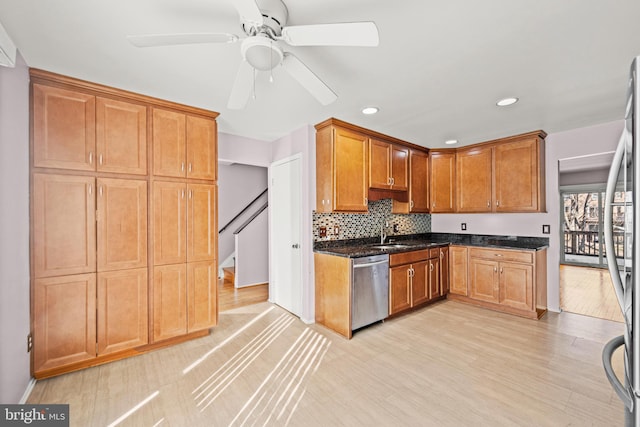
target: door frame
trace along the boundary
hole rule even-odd
[[[290,162],[295,161],[299,161],[300,197],[300,203],[296,208],[300,219],[298,232],[300,237],[299,246],[300,258],[299,256],[300,285],[301,289],[299,297],[298,306],[300,309],[300,313],[291,313],[302,318],[304,315],[304,285],[303,281],[304,273],[304,262],[303,257],[307,250],[303,233],[304,228],[303,193],[303,181],[302,177],[303,173],[303,157],[302,153],[297,153],[285,158],[270,163],[268,169],[268,202],[270,207],[268,217],[269,239],[269,302],[276,304],[273,297],[276,295],[274,275],[275,269],[275,258],[273,255],[275,252],[275,241],[274,237],[279,235],[278,230],[276,230],[273,218],[273,200],[274,196],[273,183],[273,168],[277,167]]]

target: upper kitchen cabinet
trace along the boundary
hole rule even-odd
[[[33,83],[33,123],[34,167],[122,173],[143,175],[147,174],[147,119],[146,106],[92,95],[78,91]]]
[[[546,135],[542,130],[489,142],[476,146],[462,148],[457,151],[456,175],[457,179],[457,212],[538,212],[545,211],[544,148],[544,139]]]
[[[456,168],[457,212],[485,212],[491,209],[492,193],[492,147],[483,146],[457,150],[456,156]]]
[[[429,185],[430,193],[430,213],[450,213],[455,211],[455,191],[456,155],[455,151],[447,150],[434,150],[429,152],[430,162],[430,181]]]
[[[410,149],[409,156],[409,201],[406,203],[393,200],[392,213],[429,213],[429,157],[427,152],[413,149]]]
[[[183,178],[216,180],[217,136],[216,120],[188,115],[183,113],[164,109],[153,108],[153,125],[154,175]]]
[[[321,212],[366,212],[368,208],[367,200],[368,186],[367,178],[368,168],[367,154],[368,150],[368,139],[367,135],[334,125],[330,120],[316,126],[316,166],[317,196],[316,211]]]
[[[33,167],[42,167],[91,171],[95,170],[96,138],[96,103],[95,96],[70,90],[38,84],[33,84],[32,88],[33,112]]]
[[[497,145],[494,149],[494,158],[495,200],[494,207],[496,212],[544,212],[546,208],[544,149],[544,132],[525,135],[520,139]]]
[[[376,139],[369,139],[369,188],[384,190],[408,191],[409,148]]]

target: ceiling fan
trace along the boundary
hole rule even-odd
[[[288,11],[282,0],[230,0],[239,12],[241,28],[247,36],[241,39],[237,35],[228,33],[202,33],[135,35],[127,36],[129,42],[138,47],[146,47],[202,43],[233,43],[241,40],[240,48],[243,59],[234,82],[228,102],[228,109],[243,109],[251,95],[257,71],[269,71],[280,65],[324,106],[337,100],[337,95],[301,61],[291,53],[284,50],[282,45],[287,44],[291,46],[377,46],[379,42],[378,31],[374,22],[361,22],[287,26]]]

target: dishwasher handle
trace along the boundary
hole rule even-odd
[[[388,264],[388,262],[387,260],[384,260],[380,261],[373,262],[358,264],[354,263],[353,266],[354,269],[357,268],[371,267],[372,266],[384,264]]]

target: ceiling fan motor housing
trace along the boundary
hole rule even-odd
[[[275,36],[281,36],[282,30],[285,26],[288,18],[288,11],[284,3],[280,0],[256,0],[256,3],[263,17],[263,25],[257,28],[255,24],[241,17],[241,23],[243,31],[249,36],[253,36],[262,33],[267,33],[270,37]]]

